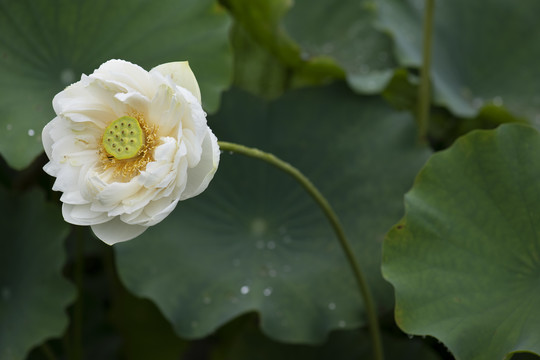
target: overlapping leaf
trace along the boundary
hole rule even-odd
[[[540,353],[540,234],[540,157],[540,134],[534,129],[521,125],[503,125],[496,130],[475,132],[460,139],[448,150],[434,155],[418,175],[414,187],[406,196],[406,217],[392,229],[385,241],[383,256],[383,274],[394,285],[396,292],[396,320],[403,330],[412,334],[436,336],[460,359],[503,359],[506,354],[520,350]]]
[[[392,51],[391,37],[375,28],[378,10],[376,2],[369,0],[342,0],[338,1],[330,0],[317,1],[316,5],[310,0],[300,0],[295,2],[284,18],[284,27],[293,40],[300,44],[302,60],[326,58],[336,62],[344,71],[347,79],[352,88],[362,93],[378,93],[386,86],[392,76],[396,64]]]
[[[67,85],[79,79],[82,73],[90,73],[102,63],[112,58],[119,58],[131,61],[149,69],[159,64],[171,61],[188,60],[199,80],[203,97],[203,105],[208,113],[217,110],[220,94],[230,81],[231,61],[228,46],[229,19],[225,11],[212,0],[169,0],[157,2],[144,0],[128,0],[75,2],[66,0],[35,1],[0,0],[0,151],[12,167],[23,168],[42,151],[40,138],[41,128],[54,117],[51,104],[53,96]]]
[[[345,257],[321,211],[299,185],[278,170],[260,161],[224,153],[215,179],[204,194],[180,204],[168,218],[133,241],[116,245],[119,274],[126,286],[137,295],[152,299],[183,337],[194,338],[206,335],[236,316],[249,311],[260,312],[262,330],[273,339],[289,342],[322,342],[331,329],[352,328],[365,324],[363,304]],[[343,220],[375,294],[380,311],[390,311],[394,302],[391,289],[380,277],[379,261],[382,239],[389,226],[401,216],[401,199],[417,170],[429,155],[428,149],[415,146],[414,123],[409,115],[394,111],[378,99],[357,97],[342,85],[296,92],[270,104],[237,91],[227,94],[220,113],[209,122],[220,139],[243,143],[273,152],[304,170],[329,198]]]
[[[377,3],[367,0],[319,1],[315,4],[308,0],[292,1],[282,0],[263,0],[254,2],[249,0],[225,0],[235,17],[253,37],[279,57],[286,64],[295,70],[290,82],[294,85],[301,85],[325,82],[330,78],[345,77],[352,87],[361,93],[376,93],[381,91],[390,80],[395,64],[390,37],[376,28]]]

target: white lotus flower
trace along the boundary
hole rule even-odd
[[[200,92],[197,82],[187,62],[177,62],[160,65],[148,72],[134,64],[119,60],[109,60],[88,76],[83,75],[79,81],[71,85],[54,97],[53,106],[57,116],[43,128],[42,138],[45,151],[51,161],[43,167],[47,174],[57,177],[52,190],[62,191],[63,215],[67,222],[78,225],[90,225],[96,236],[108,244],[129,240],[143,233],[147,228],[160,222],[175,208],[178,202],[197,195],[206,189],[218,167],[220,153],[216,138],[208,126],[201,104]]]

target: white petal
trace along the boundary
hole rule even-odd
[[[122,221],[117,217],[107,222],[100,224],[90,226],[97,237],[108,245],[112,245],[116,243],[130,240],[142,234],[147,228],[146,226],[136,225],[131,225],[127,224]]]
[[[132,109],[136,109],[138,113],[139,113],[145,118],[147,117],[147,113],[149,105],[149,99],[144,95],[138,92],[129,92],[127,93],[117,93],[114,97],[123,103],[127,105],[126,109],[124,110],[126,114]]]
[[[162,198],[158,200],[154,200],[149,203],[144,209],[142,213],[138,216],[136,218],[132,218],[129,222],[131,224],[138,224],[144,226],[151,226],[156,224],[160,222],[172,212],[176,206],[179,200],[174,197],[169,197],[167,198]]]
[[[90,75],[90,78],[99,79],[103,82],[108,84],[122,87],[126,92],[134,91],[139,92],[149,98],[152,98],[154,93],[156,92],[156,84],[152,81],[148,72],[141,67],[132,63],[122,60],[109,60],[101,65],[101,66]]]
[[[84,76],[80,82],[71,85],[56,95],[53,99],[53,107],[57,115],[66,117],[75,122],[89,122],[93,123],[100,128],[104,128],[106,124],[115,119],[118,111],[113,96],[116,93],[107,90],[97,84],[96,81]]]
[[[149,218],[148,222],[144,225],[148,226],[152,226],[160,222],[168,216],[175,208],[179,200],[170,198],[164,198],[159,200],[150,202],[145,208],[144,211]]]
[[[70,191],[72,192],[67,192],[63,193],[60,199],[63,203],[71,204],[73,205],[77,205],[88,204],[89,202],[80,195],[82,194],[78,191]]]
[[[110,219],[106,213],[99,213],[95,212],[90,209],[90,204],[75,205],[69,204],[64,203],[62,207],[62,213],[64,218],[66,222],[77,225],[90,225],[102,223],[107,221]]]
[[[157,125],[157,129],[159,137],[167,137],[172,136],[177,137],[183,115],[189,107],[187,104],[183,104],[180,98],[172,87],[167,84],[163,84],[158,87],[157,92],[150,102],[148,110],[148,121],[153,124]]]
[[[177,85],[190,91],[201,104],[201,95],[199,86],[194,74],[189,65],[188,61],[182,61],[180,62],[173,62],[162,64],[158,66],[153,68],[149,73],[158,72],[164,76],[169,78]]]
[[[48,158],[51,159],[52,147],[54,141],[51,136],[51,130],[55,127],[57,122],[59,121],[57,116],[45,126],[42,131],[42,136],[41,136],[44,149]]]
[[[186,187],[179,200],[184,200],[196,196],[206,189],[209,183],[213,177],[218,167],[220,155],[220,150],[217,143],[217,139],[210,129],[208,127],[208,133],[204,140],[202,147],[203,147],[203,151],[201,159],[198,165],[192,168],[188,168],[187,173],[187,182]]]
[[[175,139],[169,137],[160,139],[163,143],[156,148],[154,152],[154,159],[156,160],[146,165],[146,169],[137,177],[137,181],[148,188],[159,186],[163,187],[167,185],[159,185],[167,176],[172,170],[172,166],[174,163],[175,155],[179,152],[185,153],[185,146],[179,149]]]
[[[97,194],[95,198],[100,203],[106,206],[109,205],[117,205],[124,200],[137,193],[141,189],[141,185],[135,181],[131,181],[124,183],[119,182],[115,182],[106,185],[104,189]]]

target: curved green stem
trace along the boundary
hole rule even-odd
[[[297,168],[269,153],[264,152],[258,149],[250,148],[240,145],[232,143],[220,141],[219,145],[222,151],[228,151],[255,158],[262,160],[278,168],[292,176],[304,188],[320,207],[329,221],[336,234],[342,248],[350,265],[364,301],[367,315],[370,332],[376,360],[381,360],[384,358],[381,338],[377,314],[371,292],[354,253],[338,217],[326,199],[306,176],[301,173]]]
[[[74,272],[75,280],[78,291],[78,297],[74,305],[73,324],[73,358],[77,360],[83,360],[82,330],[83,324],[83,292],[84,270],[84,234],[82,228],[76,226],[75,230],[76,234],[75,257],[75,267]]]
[[[423,54],[419,91],[418,125],[419,127],[419,137],[421,142],[425,142],[427,139],[427,135],[429,127],[430,107],[430,77],[431,55],[431,50],[433,27],[433,16],[435,0],[425,0],[425,9],[423,31]]]

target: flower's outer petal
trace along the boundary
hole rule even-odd
[[[64,192],[60,198],[61,202],[69,204],[76,205],[88,204],[89,202],[88,200],[84,199],[79,191],[71,191],[69,192]]]
[[[187,183],[185,189],[181,195],[180,200],[184,200],[196,196],[206,189],[209,183],[212,179],[219,165],[220,151],[217,141],[217,139],[210,129],[209,127],[207,135],[204,139],[202,146],[203,150],[201,159],[197,166],[187,169]]]
[[[144,211],[149,218],[145,225],[147,226],[151,226],[155,225],[160,222],[170,214],[175,208],[178,203],[179,199],[163,198],[162,199],[150,202],[145,208]]]
[[[106,222],[111,218],[105,213],[95,212],[90,209],[90,204],[75,205],[64,203],[62,207],[62,213],[64,218],[66,222],[76,225],[86,226]]]
[[[181,120],[185,115],[188,106],[184,106],[176,94],[175,89],[168,84],[164,83],[159,86],[155,95],[148,106],[148,122],[157,126],[157,131],[160,137],[177,137],[178,135],[181,124]]]
[[[92,79],[83,74],[80,81],[69,86],[54,96],[52,104],[56,114],[68,118],[74,122],[88,122],[92,123],[100,129],[103,129],[108,123],[116,118],[116,114],[120,111],[113,100],[112,96],[114,92],[107,91],[97,84],[95,79]]]
[[[54,142],[54,141],[51,135],[51,131],[56,125],[60,118],[56,117],[48,123],[43,129],[42,132],[42,136],[41,136],[44,149],[46,154],[49,159],[51,159],[52,150],[52,146]]]
[[[136,217],[131,217],[128,224],[137,224],[143,226],[151,226],[155,225],[163,220],[169,214],[174,210],[179,201],[179,198],[170,197],[162,198],[158,200],[154,200],[150,201],[148,205],[146,205],[141,213]],[[124,216],[120,217],[126,221],[128,218]]]
[[[156,90],[155,85],[151,80],[149,73],[141,67],[135,64],[122,60],[113,59],[104,63],[90,75],[91,78],[98,79],[104,83],[122,87],[125,90],[122,92],[138,92],[151,99]]]
[[[202,144],[206,137],[208,129],[206,115],[201,106],[189,92],[181,88],[177,88],[177,90],[187,102],[188,107],[184,106],[185,112],[181,118],[182,126],[182,130],[178,135],[178,139],[181,139],[186,144],[187,150],[187,158],[190,167],[195,167],[200,161],[202,153]]]
[[[144,232],[147,228],[146,226],[136,225],[131,225],[127,224],[122,221],[117,216],[111,220],[100,224],[92,225],[91,227],[94,233],[97,237],[108,245],[112,245],[116,243],[130,240],[138,236]]]
[[[150,100],[144,95],[138,92],[128,92],[126,93],[117,93],[114,97],[122,103],[126,105],[124,113],[129,113],[131,109],[136,109],[137,113],[138,113],[144,117],[148,116],[147,115]]]
[[[190,91],[197,99],[200,104],[201,102],[201,94],[199,86],[194,74],[191,69],[189,65],[188,61],[181,61],[177,62],[171,62],[159,65],[153,68],[149,73],[157,72],[161,73],[163,76],[168,77],[177,85]]]

